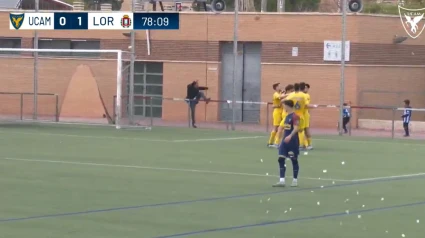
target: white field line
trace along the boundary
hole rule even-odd
[[[318,140],[316,141],[321,141],[340,142],[360,143],[375,144],[390,144],[394,145],[395,144],[399,145],[414,146],[419,146],[424,147],[425,145],[425,143],[420,143],[422,144],[416,143],[404,143],[397,141],[379,141],[361,140],[356,140],[346,139],[340,140],[334,139],[316,138],[313,137],[313,141]],[[370,139],[374,139],[375,138],[379,139],[379,137],[370,137]],[[386,138],[381,138],[384,139]]]
[[[133,137],[109,136],[97,136],[83,135],[69,134],[55,133],[51,133],[33,132],[35,133],[27,132],[20,132],[12,131],[14,132],[8,131],[0,130],[0,133],[19,134],[28,135],[51,136],[73,137],[80,138],[104,139],[131,140],[151,142],[171,142],[175,143],[192,142],[215,141],[235,140],[252,139],[263,138],[267,136],[258,136],[236,137],[209,138],[192,139],[184,140],[173,140],[153,139]],[[419,146],[424,147],[425,143],[421,144],[417,143],[405,143],[386,141],[375,141],[355,140],[343,139],[345,140],[329,139],[313,138],[314,141],[319,141],[342,142],[356,143],[379,144],[392,144],[412,146]]]
[[[74,165],[89,166],[106,167],[125,168],[138,169],[153,170],[176,171],[181,172],[202,173],[215,174],[232,175],[245,176],[268,177],[277,177],[277,175],[257,174],[245,173],[233,172],[217,171],[205,170],[183,169],[173,168],[155,167],[128,165],[111,164],[95,163],[84,162],[68,161],[46,160],[33,159],[11,158],[0,158],[0,159],[4,160],[17,161],[32,162],[45,163],[68,164]],[[352,182],[352,180],[335,179],[327,178],[320,178],[302,177],[302,179],[312,180],[331,181],[348,182]]]
[[[425,173],[415,173],[417,174],[413,174],[397,175],[393,176],[379,177],[367,178],[361,179],[357,179],[351,181],[353,182],[372,181],[379,180],[384,180],[391,179],[402,178],[413,177],[424,176],[425,174]]]
[[[171,142],[175,143],[190,142],[216,141],[235,140],[253,139],[266,137],[264,136],[256,136],[236,137],[232,137],[210,138],[191,139],[185,140],[172,140],[154,139],[140,138],[136,137],[106,136],[101,136],[79,135],[71,134],[49,133],[45,133],[39,132],[35,133],[27,132],[18,132],[0,131],[0,133],[20,134],[27,135],[51,136],[73,137],[80,138],[103,139],[114,139],[131,140],[151,142]]]
[[[19,132],[13,131],[15,132],[4,131],[0,131],[1,133],[10,134],[34,135],[43,136],[52,136],[69,137],[82,138],[101,139],[113,139],[132,140],[144,141],[153,142],[171,142],[168,140],[155,139],[151,139],[132,137],[123,137],[103,136],[97,136],[83,135],[67,134],[53,133],[33,132],[35,133],[29,132]]]

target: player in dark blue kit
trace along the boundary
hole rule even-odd
[[[284,130],[283,139],[279,147],[279,158],[278,158],[280,173],[280,181],[272,187],[285,187],[285,177],[286,169],[285,160],[289,158],[292,162],[293,168],[293,180],[291,186],[296,188],[297,184],[297,180],[299,169],[298,157],[299,153],[299,140],[298,135],[300,119],[299,116],[294,113],[294,104],[293,100],[286,100],[283,102],[287,115],[284,121]]]

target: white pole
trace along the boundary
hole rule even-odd
[[[278,0],[277,3],[278,4],[277,9],[278,12],[285,12],[285,0]]]
[[[40,49],[22,48],[0,48],[0,52],[8,51],[17,52],[58,52],[77,53],[116,53],[123,52],[120,50],[87,50],[67,49]]]
[[[130,125],[133,125],[134,107],[134,74],[135,54],[135,31],[131,29],[130,39],[131,37],[131,58],[130,62],[129,79],[129,99],[128,111],[129,121]],[[132,0],[132,7],[131,7],[133,14],[135,10],[135,0]]]
[[[34,92],[33,99],[33,120],[37,120],[38,112],[38,64],[38,52],[34,52],[34,60],[33,79],[33,88]],[[35,49],[38,49],[38,31],[36,30],[34,31],[34,35],[33,44]],[[35,0],[35,11],[38,12],[39,10],[39,0]]]
[[[236,80],[238,80],[238,75],[237,62],[238,54],[237,50],[238,46],[238,24],[239,4],[239,0],[235,0],[234,21],[234,28],[233,49],[233,54],[234,58],[233,67],[233,77],[232,98],[232,122],[231,129],[235,131],[236,117],[236,108],[235,110],[236,104]]]
[[[116,129],[120,129],[121,127],[120,121],[121,117],[121,113],[122,109],[121,110],[122,100],[122,51],[119,51],[117,54],[117,79],[116,106],[115,104],[116,110],[116,116],[115,121]]]
[[[147,47],[147,55],[150,56],[151,54],[150,38],[150,34],[149,30],[146,30]]]
[[[268,1],[266,0],[261,0],[261,12],[267,12],[267,7]]]
[[[345,59],[346,27],[346,20],[347,4],[347,0],[342,0],[342,27],[341,48],[341,69],[340,90],[340,101],[339,105],[340,107],[339,128],[339,135],[343,134],[342,124],[343,126],[343,105],[345,101]]]

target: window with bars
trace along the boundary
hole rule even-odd
[[[151,62],[135,62],[134,69],[134,114],[139,116],[150,117],[154,117],[158,118],[162,117],[162,102],[161,98],[163,95],[163,63]],[[138,96],[153,96],[152,100],[141,97],[136,97]]]
[[[38,49],[64,49],[87,50],[100,50],[100,40],[78,40],[74,39],[70,40],[66,39],[39,39],[38,44]],[[100,53],[96,52],[85,52],[81,53],[71,52],[40,52],[39,55],[50,56],[74,57],[100,57]]]

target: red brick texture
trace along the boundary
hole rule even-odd
[[[277,81],[286,84],[301,81],[311,83],[312,103],[323,104],[335,104],[339,102],[340,68],[337,63],[323,62],[323,40],[339,40],[341,36],[341,19],[340,15],[324,14],[261,14],[241,14],[238,32],[240,42],[262,42],[262,81],[261,92],[263,101],[270,101],[272,91],[271,84]],[[406,35],[398,17],[369,16],[365,15],[349,15],[347,22],[347,40],[351,40],[351,56],[345,71],[345,99],[356,105],[377,105],[388,106],[401,105],[402,99],[410,98],[414,107],[425,107],[425,34],[415,40],[409,39],[401,44],[392,44],[395,35],[402,36]],[[164,62],[164,97],[184,97],[187,84],[196,79],[202,84],[209,86],[208,97],[220,98],[220,42],[233,41],[233,14],[181,13],[180,31],[150,31],[151,43],[151,55],[147,54],[146,32],[141,30],[136,33],[136,60]],[[69,83],[78,66],[84,65],[90,68],[101,92],[102,97],[108,110],[112,111],[113,97],[116,93],[116,60],[42,58],[39,64],[39,92],[58,93],[61,106]],[[15,58],[0,58],[0,69],[3,74],[0,86],[0,91],[13,92],[33,91],[33,58],[23,56]],[[124,34],[129,31],[39,31],[39,38],[100,39],[102,49],[121,49],[127,51],[131,40]],[[22,47],[31,48],[34,31],[21,31],[9,30],[9,13],[0,13],[0,29],[2,37],[22,37]],[[182,121],[187,120],[187,108],[186,103],[166,100],[163,104],[163,120]],[[323,127],[335,127],[335,120],[337,111],[330,109],[318,109],[312,113],[312,126]],[[212,103],[207,106],[201,105],[197,108],[197,117],[199,121],[217,121],[219,105]],[[357,110],[354,114],[353,122],[358,118],[373,119],[389,119],[393,115],[370,110]],[[4,103],[0,109],[0,113],[16,113],[19,108],[15,96],[1,96]],[[52,107],[51,102],[40,102],[40,112],[49,114]],[[291,55],[292,47],[299,47],[299,56],[295,57]],[[31,113],[31,101],[26,102],[25,113]],[[266,110],[263,106],[261,122],[266,123]],[[425,113],[414,118],[416,120],[425,120]],[[82,117],[85,113],[77,111]]]

